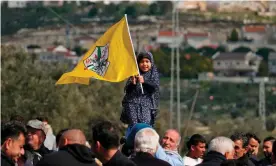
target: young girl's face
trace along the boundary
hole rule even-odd
[[[148,72],[151,68],[151,63],[149,59],[145,58],[143,58],[139,63],[139,67],[142,72]]]

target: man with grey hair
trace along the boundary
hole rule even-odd
[[[162,166],[170,166],[170,164],[160,159],[154,158],[154,154],[156,153],[159,143],[159,136],[154,129],[150,128],[145,128],[141,130],[135,135],[134,147],[135,155],[132,159],[137,165],[138,166],[151,166],[155,165]]]
[[[197,166],[220,166],[222,162],[223,162],[229,159],[233,159],[234,157],[234,143],[230,138],[224,137],[217,137],[213,139],[212,139],[209,145],[208,153],[207,154],[204,158],[202,163]]]
[[[179,155],[178,150],[179,145],[181,141],[181,137],[178,131],[174,129],[170,129],[166,131],[164,136],[161,141],[161,147],[159,144],[155,157],[168,162],[173,166],[182,166],[184,165],[183,160],[183,158]]]

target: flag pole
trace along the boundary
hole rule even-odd
[[[127,14],[125,14],[125,17],[127,26],[128,32],[130,39],[131,43],[134,56],[136,64],[136,65],[138,72],[138,73],[140,77],[140,73],[137,61],[134,49],[132,39],[130,33],[129,26],[128,25]],[[140,83],[141,91],[142,89],[142,94],[144,94],[144,92],[143,88],[142,83]]]

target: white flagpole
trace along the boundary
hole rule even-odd
[[[127,14],[125,14],[125,17],[127,26],[130,39],[131,43],[134,56],[136,64],[136,66],[140,77],[140,73],[137,61],[134,48],[133,45],[132,39],[130,33],[129,26],[128,25]],[[142,92],[143,95],[144,93],[143,87],[141,82],[140,84]]]

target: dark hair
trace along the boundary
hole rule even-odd
[[[10,121],[18,121],[22,123],[24,123],[24,118],[21,116],[17,114],[13,114],[10,118]]]
[[[21,135],[19,134],[23,134],[25,136],[27,132],[27,130],[24,124],[18,121],[8,121],[10,122],[3,123],[1,126],[1,145],[3,145],[3,144],[8,138],[17,139]]]
[[[200,143],[206,143],[206,139],[201,135],[199,134],[196,134],[192,135],[188,142],[186,144],[188,149],[190,150],[192,145],[197,146],[199,142]]]
[[[48,118],[46,117],[37,117],[36,119],[42,122],[44,121],[48,122]]]
[[[263,142],[265,142],[269,141],[273,143],[276,139],[276,138],[275,138],[271,136],[267,137],[266,137]]]
[[[69,130],[69,128],[65,128],[67,129],[63,129],[58,132],[56,136],[56,145],[58,146],[59,141],[63,133]]]
[[[272,152],[275,159],[276,159],[276,141],[274,141],[272,149]]]
[[[247,133],[246,135],[249,141],[251,138],[252,138],[256,140],[257,140],[257,141],[260,145],[261,141],[255,134],[251,133]]]
[[[104,148],[107,149],[115,148],[119,147],[119,137],[118,132],[115,126],[115,125],[108,121],[102,121],[104,122],[97,123],[92,129],[92,135],[94,143],[95,145],[96,141],[99,141]]]
[[[246,135],[241,132],[238,132],[234,133],[234,134],[230,136],[230,139],[233,141],[241,140],[243,145],[243,148],[247,147],[249,143],[249,139]]]

